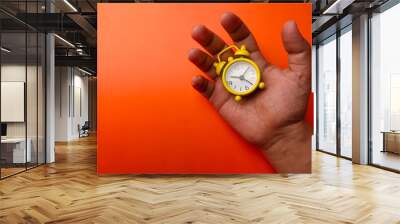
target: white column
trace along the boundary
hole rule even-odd
[[[353,53],[352,58],[353,65],[352,94],[353,95],[352,104],[352,159],[354,163],[363,164],[368,164],[368,15],[365,14],[353,20],[352,29],[353,33],[352,38]]]
[[[46,39],[46,50],[47,48],[46,57],[47,62],[46,73],[46,104],[47,102],[46,115],[47,115],[46,120],[46,163],[51,163],[55,161],[55,147],[54,143],[55,125],[55,43],[53,34],[47,34]]]
[[[54,142],[55,128],[55,43],[54,34],[50,33],[46,35],[46,163],[51,163],[55,162],[55,146]],[[46,1],[46,12],[54,12],[54,6],[51,1]]]

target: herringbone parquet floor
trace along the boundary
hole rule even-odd
[[[140,176],[129,175],[103,176],[96,176],[96,139],[92,137],[79,141],[57,145],[57,163],[40,167],[7,179],[0,181],[0,223],[159,223],[211,223],[215,224],[234,223],[400,223],[400,175],[367,166],[352,165],[351,162],[318,152],[313,153],[313,175],[291,175],[287,177],[276,175],[237,175],[215,176],[211,175],[201,176],[196,175]]]

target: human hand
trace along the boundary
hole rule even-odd
[[[225,120],[248,142],[262,148],[269,161],[276,170],[281,173],[305,173],[311,171],[311,127],[304,121],[311,85],[311,51],[310,46],[300,33],[295,22],[291,20],[285,24],[282,31],[282,38],[284,46],[288,54],[288,68],[283,69],[268,63],[260,51],[254,37],[240,18],[231,13],[225,13],[221,18],[221,23],[237,46],[245,45],[247,49],[251,54],[251,58],[259,67],[262,74],[262,80],[265,84],[266,88],[246,97],[240,102],[235,102],[234,97],[224,87],[221,80],[216,75],[214,64],[216,55],[228,45],[223,40],[204,26],[200,25],[195,27],[192,32],[192,38],[198,42],[209,54],[199,49],[192,49],[187,58],[207,75],[209,79],[199,75],[192,78],[192,86],[208,99]],[[222,55],[223,61],[233,54],[231,50]]]

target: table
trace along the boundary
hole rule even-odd
[[[400,154],[400,131],[384,131],[380,132],[383,134],[383,148],[382,152],[390,152],[398,154]]]
[[[31,162],[31,146],[32,142],[30,138],[24,139],[26,138],[8,138],[4,139],[1,139],[2,150],[1,154],[2,158],[6,160],[6,163],[11,163],[18,164],[22,163]],[[26,153],[25,150],[25,146],[26,142],[28,143],[26,149]]]

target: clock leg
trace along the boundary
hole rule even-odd
[[[234,99],[236,99],[234,100],[238,102],[241,101],[242,97],[238,95],[237,96],[236,95]]]
[[[264,89],[265,87],[265,83],[264,82],[260,82],[258,87],[260,88],[258,89]]]

